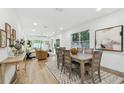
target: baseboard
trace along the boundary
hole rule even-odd
[[[117,71],[109,68],[105,67],[102,66],[101,68],[102,70],[116,75],[124,78],[124,72]]]

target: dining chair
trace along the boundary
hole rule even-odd
[[[57,62],[57,66],[59,70],[59,55],[58,54],[59,48],[54,49],[56,50]]]
[[[59,49],[60,51],[59,52],[60,56],[59,57],[61,65],[61,72],[62,72],[64,64],[64,59],[63,54],[64,56],[63,51],[66,50],[66,47],[60,47]]]
[[[61,71],[63,68],[63,50],[60,48],[58,48],[56,54],[57,52],[57,65],[59,70],[60,64],[62,64]]]
[[[93,49],[91,48],[84,48],[84,54],[88,54],[93,55]],[[91,65],[91,63],[92,59],[88,60],[85,61],[88,61],[90,61],[85,64],[87,65]],[[86,70],[85,69],[85,74],[88,75],[90,73]]]
[[[66,47],[59,47],[63,50],[66,50]]]
[[[85,66],[86,70],[91,72],[92,82],[95,83],[95,79],[94,79],[97,71],[98,74],[97,74],[99,78],[100,83],[101,81],[100,70],[100,66],[102,55],[103,52],[101,51],[94,51],[93,54],[93,58],[91,64],[85,64]]]
[[[93,54],[93,49],[91,48],[84,48],[84,54]]]
[[[58,53],[58,49],[60,48],[56,48],[55,51],[57,55]]]
[[[76,66],[76,65],[72,63],[70,50],[64,50],[64,72],[65,74],[65,70],[66,68],[69,72],[69,79],[70,79],[72,71],[72,70],[77,69],[79,69],[79,66]]]
[[[83,53],[83,48],[77,48],[78,52],[79,53]]]

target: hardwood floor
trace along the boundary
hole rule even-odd
[[[46,64],[46,62],[52,63],[55,62],[56,62],[56,58],[54,55],[53,57],[49,57],[48,60],[42,61],[38,61],[35,59],[26,61],[27,65],[26,66],[26,73],[24,68],[25,66],[25,64],[21,62],[19,67],[19,71],[17,71],[17,79],[15,83],[16,84],[58,84],[59,82],[56,78],[47,67]],[[122,81],[121,84],[124,84],[124,81]],[[55,64],[57,63],[53,63]]]
[[[24,70],[24,64],[22,63],[21,62],[20,67],[19,69],[21,70],[17,71],[17,79],[16,84],[55,84],[59,83],[53,75],[48,69],[45,65],[45,62],[47,62],[46,60],[44,61],[38,61],[35,59],[33,60],[27,61],[26,72]]]

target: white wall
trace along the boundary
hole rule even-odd
[[[69,48],[71,47],[70,43],[71,45],[71,33],[77,32],[84,31],[88,29],[90,30],[90,47],[93,48],[94,48],[95,44],[94,42],[95,36],[95,30],[104,28],[118,25],[124,25],[124,10],[121,10],[113,13],[100,18],[98,18],[96,19],[83,24],[79,25],[78,26],[67,31],[64,31],[61,35],[61,46],[65,46],[65,47]],[[109,68],[115,70],[119,71],[124,72],[124,52],[120,53],[116,52],[110,52],[104,51],[102,59],[101,65]]]
[[[19,23],[17,19],[18,19],[14,10],[15,9],[2,9],[1,7],[0,12],[0,29],[5,29],[5,22],[9,23],[12,27],[16,29],[17,33],[17,39],[19,36],[19,32],[21,32],[20,24]],[[5,48],[0,48],[0,62],[6,58],[7,57],[8,57],[7,51],[7,47]]]

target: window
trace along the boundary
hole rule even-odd
[[[83,48],[89,48],[89,31],[88,30],[86,31],[80,32],[80,36],[81,46]]]
[[[32,47],[35,48],[42,48],[42,40],[32,40]]]
[[[75,33],[73,34],[72,35],[72,40],[73,42],[78,41],[79,41],[79,33]]]
[[[85,30],[87,31],[83,31],[78,33],[73,33],[71,36],[72,40],[71,45],[71,47],[86,48],[89,48],[89,30]]]

